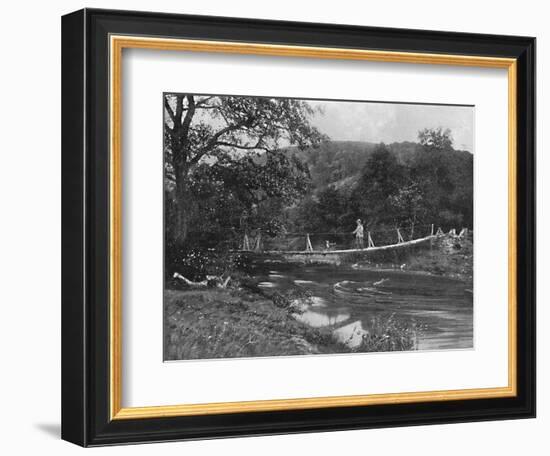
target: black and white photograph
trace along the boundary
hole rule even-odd
[[[164,127],[164,360],[179,360],[429,350],[473,349],[473,221],[474,106],[444,105],[175,93],[164,93],[163,97]]]

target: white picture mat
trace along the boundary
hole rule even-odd
[[[385,393],[507,386],[508,375],[507,354],[508,194],[508,91],[506,70],[424,65],[382,63],[140,50],[123,50],[123,302],[122,399],[123,407]],[[162,362],[163,264],[163,111],[162,94],[166,91],[181,92],[434,103],[475,104],[474,199],[475,238],[474,249],[474,322],[475,348],[470,350],[291,357],[254,358],[233,360]]]

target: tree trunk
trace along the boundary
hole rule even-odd
[[[175,174],[176,178],[176,202],[175,206],[176,210],[175,217],[175,242],[180,245],[184,244],[188,237],[190,227],[192,223],[193,217],[196,212],[196,204],[190,186],[189,168],[186,166],[182,167],[178,167]]]
[[[177,96],[176,107],[176,111],[173,115],[174,126],[170,135],[171,139],[172,161],[176,183],[175,226],[174,235],[176,243],[181,246],[187,240],[193,216],[196,212],[197,205],[193,197],[190,186],[190,176],[191,166],[188,145],[189,147],[188,139],[190,125],[195,112],[195,102],[193,96],[181,94]],[[187,110],[182,122],[184,107],[184,98],[186,97],[188,101]]]

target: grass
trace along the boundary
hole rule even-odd
[[[165,291],[165,332],[166,344],[165,359],[199,359],[280,355],[287,354],[303,354],[315,352],[315,347],[309,340],[308,328],[296,321],[288,310],[277,306],[270,300],[257,295],[239,290],[223,290],[214,289],[197,291]]]
[[[407,351],[416,349],[418,336],[421,329],[415,325],[409,325],[398,322],[394,318],[394,313],[384,316],[372,317],[370,324],[370,332],[363,336],[363,340],[361,345],[357,350],[361,352],[378,352],[401,351]]]

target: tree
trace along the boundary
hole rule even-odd
[[[266,152],[261,156],[234,156],[227,152],[217,156],[217,161],[211,165],[205,164],[199,165],[194,172],[191,187],[193,199],[199,203],[199,216],[194,222],[194,229],[204,232],[215,233],[218,238],[226,237],[230,230],[241,234],[250,230],[260,229],[266,233],[274,235],[283,230],[284,209],[302,197],[309,187],[310,178],[308,167],[292,155],[282,154],[278,152]]]
[[[422,147],[422,151],[420,159],[418,162],[419,168],[424,174],[423,178],[426,179],[426,184],[438,187],[449,194],[453,189],[452,180],[449,174],[449,169],[446,158],[453,149],[452,144],[453,142],[450,130],[439,127],[434,129],[424,129],[418,132],[419,143]]]
[[[345,207],[345,201],[337,190],[331,186],[329,186],[319,193],[316,208],[317,216],[321,225],[318,226],[316,231],[332,232],[338,229],[341,215],[342,212]]]
[[[391,195],[389,201],[394,210],[397,228],[403,222],[408,226],[410,226],[410,238],[414,239],[414,230],[417,223],[421,220],[425,213],[424,196],[418,184],[414,182],[399,189],[395,194]]]
[[[166,176],[173,181],[175,195],[174,202],[175,221],[174,234],[177,243],[183,243],[187,236],[190,224],[197,211],[197,203],[193,197],[192,186],[192,176],[196,168],[202,163],[216,163],[218,158],[230,151],[234,158],[252,155],[270,154],[275,157],[282,145],[296,145],[301,149],[319,144],[323,137],[310,123],[309,118],[314,112],[308,103],[298,100],[255,97],[217,96],[200,96],[189,94],[166,94],[164,98],[164,119],[166,170]]]
[[[458,163],[453,163],[456,159],[452,145],[453,141],[450,130],[439,127],[434,129],[427,128],[418,132],[420,147],[411,170],[411,179],[419,183],[421,191],[424,195],[427,214],[432,223],[445,224],[448,219],[448,213],[455,188],[455,173]]]
[[[382,143],[376,147],[366,163],[358,183],[352,195],[353,203],[354,218],[358,217],[367,220],[367,224],[371,226],[378,223],[393,223],[395,217],[392,211],[393,207],[390,203],[390,199],[401,187],[405,178],[405,168],[398,161],[395,155],[388,150],[386,146]],[[347,222],[351,223],[351,219]]]
[[[418,132],[418,136],[419,142],[422,146],[428,149],[442,150],[447,151],[452,149],[453,140],[450,129],[444,129],[441,127],[436,128],[426,128]]]

